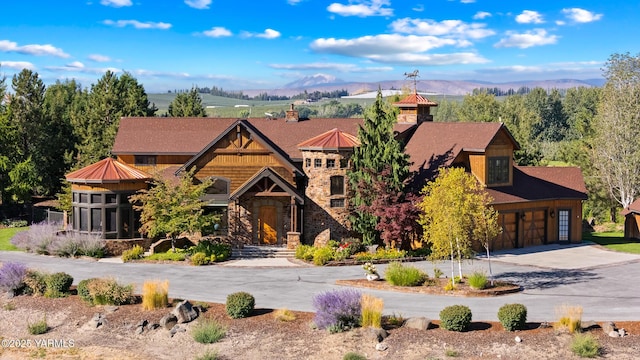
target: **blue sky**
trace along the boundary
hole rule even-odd
[[[305,76],[324,74],[346,81],[402,80],[404,73],[419,69],[421,80],[477,80],[497,82],[544,79],[587,79],[601,77],[601,67],[612,53],[639,53],[636,36],[640,27],[640,1],[569,1],[425,0],[272,0],[248,1],[226,0],[6,0],[1,6],[3,15],[0,24],[0,72],[9,78],[25,67],[36,71],[47,84],[60,80],[75,78],[84,86],[91,86],[106,70],[131,72],[151,93],[198,85],[228,89],[275,89]]]

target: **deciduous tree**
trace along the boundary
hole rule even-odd
[[[174,117],[206,117],[206,113],[205,108],[202,103],[202,99],[196,88],[192,88],[189,92],[177,94],[168,107],[168,115]]]
[[[211,186],[212,181],[208,180],[194,185],[193,170],[181,174],[179,184],[174,184],[171,180],[157,176],[152,182],[150,188],[130,197],[130,201],[134,204],[134,209],[142,212],[140,216],[141,225],[140,232],[151,237],[165,236],[171,238],[173,251],[175,252],[175,241],[180,234],[201,231],[203,227],[208,226],[217,219],[215,215],[205,215],[203,207],[204,203],[202,199],[207,188]]]
[[[606,82],[602,90],[602,98],[594,124],[593,161],[599,172],[600,179],[609,191],[610,196],[624,208],[628,207],[635,199],[640,191],[640,149],[637,142],[640,137],[640,54],[634,56],[627,54],[614,54],[610,56],[603,70]]]

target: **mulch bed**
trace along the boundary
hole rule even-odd
[[[494,286],[486,289],[480,290],[472,289],[468,284],[462,283],[456,284],[456,289],[452,291],[447,291],[443,288],[452,280],[445,278],[440,279],[431,279],[429,283],[425,283],[425,285],[411,287],[407,286],[397,286],[391,285],[383,280],[373,281],[369,281],[365,279],[349,280],[337,280],[335,284],[353,287],[366,288],[378,290],[438,295],[477,297],[497,296],[514,293],[523,290],[520,286],[515,284],[496,281]]]

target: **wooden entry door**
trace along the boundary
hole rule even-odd
[[[259,243],[264,244],[270,245],[277,244],[278,237],[277,236],[277,211],[275,206],[269,205],[264,205],[259,208],[258,227],[259,227],[258,231]]]

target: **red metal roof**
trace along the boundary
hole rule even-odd
[[[139,181],[151,179],[152,175],[117,161],[116,159],[110,158],[106,158],[95,163],[65,175],[66,180],[73,183],[116,183],[126,181]]]
[[[360,143],[356,136],[339,130],[337,127],[331,130],[309,139],[299,144],[298,143],[298,148],[305,150],[328,150],[349,149],[360,145]]]
[[[433,106],[437,106],[437,103],[428,99],[417,93],[414,93],[407,96],[401,100],[393,104],[401,107],[411,106],[424,105]]]

